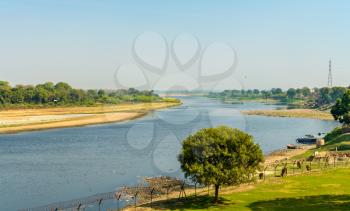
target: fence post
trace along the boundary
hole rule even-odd
[[[181,186],[180,192],[179,195],[179,199],[183,197],[184,196],[186,200],[187,197],[185,191],[185,182],[183,182]]]
[[[197,182],[195,182],[195,188],[194,186],[195,190],[195,196],[197,196],[196,191],[197,186]]]
[[[139,192],[137,190],[134,195],[134,205],[136,211],[137,205],[137,196]]]
[[[169,185],[167,185],[166,188],[166,196],[168,200],[168,196],[169,192],[171,186]]]
[[[303,160],[299,163],[301,163],[301,173],[303,173],[303,166],[304,160]]]
[[[151,204],[150,205],[152,210],[152,204],[153,194],[155,189],[154,188],[150,191],[151,197]]]
[[[276,173],[278,165],[279,165],[278,161],[276,159],[274,167],[274,175],[276,178]]]
[[[121,197],[121,194],[119,194],[115,193],[115,197],[117,201],[117,211],[119,211],[119,201]]]
[[[98,201],[99,211],[101,211],[101,206],[103,199],[101,197]]]

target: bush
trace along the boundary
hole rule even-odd
[[[343,134],[344,132],[344,128],[340,126],[338,127],[337,127],[330,132],[326,134],[325,138],[323,139],[327,142],[328,142]]]

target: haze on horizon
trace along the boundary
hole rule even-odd
[[[0,80],[5,80],[13,84],[36,84],[48,81],[56,82],[65,81],[76,87],[87,89],[92,88],[117,89],[114,76],[117,67],[123,64],[134,62],[131,51],[133,41],[138,34],[147,31],[155,32],[165,37],[169,45],[180,34],[186,33],[196,36],[203,48],[214,42],[229,42],[237,52],[238,64],[234,76],[246,88],[269,89],[275,87],[287,88],[292,87],[322,87],[327,85],[328,62],[331,57],[333,64],[333,78],[335,86],[349,86],[350,66],[348,55],[350,55],[350,2],[343,0],[332,1],[322,0],[312,0],[308,1],[296,0],[281,1],[273,0],[259,1],[247,0],[218,2],[212,1],[187,1],[183,0],[171,1],[152,0],[148,1],[132,1],[62,0],[45,1],[41,0],[1,0],[0,5]],[[230,83],[224,83],[220,89],[233,89]],[[169,64],[169,70],[176,69],[175,65]],[[135,76],[130,74],[130,80]]]

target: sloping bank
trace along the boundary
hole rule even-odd
[[[87,107],[60,107],[40,109],[26,109],[6,110],[0,112],[0,134],[21,132],[25,131],[42,130],[55,128],[59,128],[79,126],[116,122],[134,119],[143,116],[149,112],[155,110],[181,105],[181,102],[153,102],[151,103],[123,104],[119,105],[111,105]]]

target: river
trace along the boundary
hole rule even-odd
[[[319,132],[326,132],[337,126],[337,122],[308,119],[253,116],[241,115],[240,110],[259,109],[276,109],[280,106],[255,103],[235,104],[224,104],[218,101],[199,97],[182,97],[181,100],[185,103],[181,106],[152,112],[140,119],[117,123],[33,132],[5,135],[0,135],[0,210],[9,211],[38,206],[87,196],[103,192],[113,191],[124,185],[132,185],[145,176],[170,175],[168,176],[183,177],[176,157],[181,147],[181,140],[198,129],[222,124],[239,128],[253,135],[256,141],[266,153],[283,148],[289,143],[294,143],[297,137],[307,134],[315,134]]]

